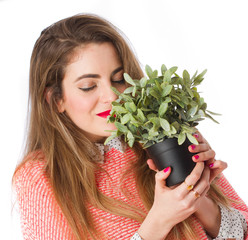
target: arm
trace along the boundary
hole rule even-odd
[[[236,222],[243,233],[244,237],[243,239],[248,240],[247,230],[248,226],[248,208],[246,204],[244,202],[238,195],[226,178],[225,178],[223,174],[221,174],[219,179],[215,183],[221,190],[231,201],[231,209],[227,209],[223,207],[221,207],[222,213],[222,215],[227,215],[228,217],[227,221],[231,221]],[[227,228],[221,227],[219,234],[221,236],[227,232]],[[228,229],[228,231],[231,235],[234,231],[238,234],[235,230],[237,229],[237,225],[233,228],[232,229],[230,224],[230,229]],[[223,232],[220,231],[223,230]]]
[[[153,239],[151,240],[163,239],[168,236],[169,233],[174,226],[179,223],[186,219],[194,213],[199,207],[200,201],[205,195],[209,187],[209,170],[204,168],[204,163],[197,163],[196,166],[190,175],[186,179],[188,183],[192,184],[197,186],[197,191],[200,195],[196,197],[194,192],[188,190],[184,182],[173,189],[166,186],[165,183],[166,178],[169,176],[171,169],[165,169],[168,171],[161,171],[156,174],[156,181],[154,201],[153,205],[144,221],[139,228],[138,232],[143,239],[148,240]]]
[[[236,227],[236,229],[239,228],[239,232],[245,233],[247,228],[247,224],[241,224],[242,220],[242,216],[247,219],[247,208],[243,201],[242,201],[222,174],[222,172],[227,166],[226,162],[214,160],[215,154],[208,143],[199,132],[196,137],[200,145],[189,146],[189,151],[197,154],[197,158],[193,157],[193,161],[198,162],[204,162],[211,169],[210,174],[210,182],[216,179],[219,174],[222,176],[216,183],[220,188],[225,195],[232,200],[236,201],[236,203],[233,201],[231,206],[240,211],[232,211],[232,214],[228,214],[227,209],[223,207],[221,213],[221,225],[218,224],[216,225],[211,224],[213,221],[220,222],[220,212],[219,207],[215,204],[208,198],[204,199],[202,204],[206,208],[200,208],[195,214],[202,223],[205,230],[212,236],[217,237],[216,239],[219,239],[219,236],[227,236],[225,232],[229,232],[230,236],[236,236],[238,239],[237,231],[235,234],[235,229],[232,230],[227,227],[223,227],[224,225],[223,218],[223,214],[226,213],[230,219],[230,221],[238,218],[240,223]],[[236,215],[242,214],[240,217]],[[221,228],[217,231],[219,226]]]
[[[72,239],[72,234],[64,217],[61,210],[58,205],[52,193],[51,187],[45,173],[43,169],[44,164],[40,161],[29,161],[16,173],[14,181],[14,185],[16,190],[17,196],[17,200],[19,204],[20,213],[21,217],[21,221],[23,236],[25,240],[31,240],[42,239],[51,240]]]

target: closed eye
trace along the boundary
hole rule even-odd
[[[112,83],[115,84],[119,84],[124,85],[126,83],[124,79],[120,79],[122,80],[114,81],[112,79]]]
[[[81,90],[85,92],[87,92],[93,90],[96,86],[95,84],[94,86],[86,88],[78,88]]]

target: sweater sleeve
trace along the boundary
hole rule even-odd
[[[47,177],[44,170],[44,162],[34,160],[26,163],[18,171],[15,175],[14,184],[16,190],[17,200],[19,205],[21,220],[21,224],[24,240],[58,240],[73,239],[72,233],[64,216],[59,206],[56,201]]]
[[[240,222],[239,226],[243,229],[244,237],[239,239],[243,239],[248,240],[247,230],[248,222],[248,208],[246,204],[244,202],[238,195],[226,178],[225,178],[223,174],[222,173],[220,177],[216,182],[216,183],[225,195],[231,200],[232,200],[231,205],[232,211],[220,206],[221,207],[222,221],[221,225],[222,225],[223,230],[222,232],[220,228],[220,235],[225,235],[227,231],[225,225],[224,227],[224,222],[229,221],[235,221],[237,224],[237,218]],[[228,231],[230,234],[229,238],[236,230],[237,229],[233,228],[233,232],[230,227],[232,225],[228,224]],[[225,215],[225,220],[224,218]]]

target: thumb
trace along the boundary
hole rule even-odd
[[[170,174],[171,173],[171,169],[172,168],[168,167],[166,168],[161,171],[157,172],[155,176],[156,186],[162,188],[166,188],[166,180]]]
[[[148,165],[151,170],[158,172],[158,170],[152,159],[148,159],[147,162]]]

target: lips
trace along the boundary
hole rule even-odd
[[[108,110],[97,114],[96,115],[103,118],[107,118],[110,114],[111,110]]]

